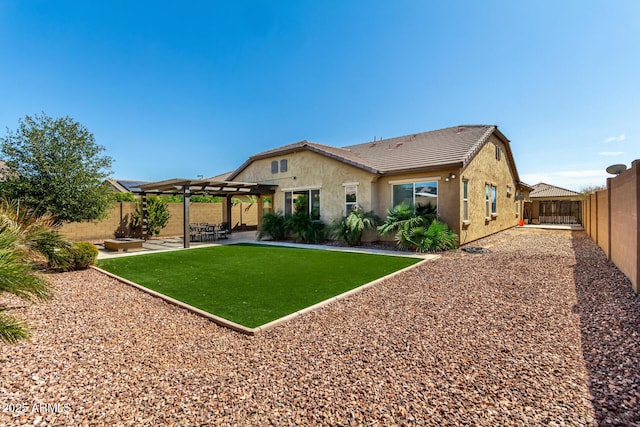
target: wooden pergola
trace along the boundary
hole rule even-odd
[[[147,222],[146,217],[147,201],[146,199],[147,195],[182,195],[184,215],[183,236],[184,248],[190,248],[190,219],[189,215],[190,199],[191,195],[221,196],[226,198],[226,216],[230,222],[231,216],[231,198],[235,196],[244,195],[255,195],[259,196],[266,195],[271,195],[275,193],[275,185],[267,185],[255,183],[211,180],[206,179],[195,180],[175,178],[167,180],[144,184],[139,186],[141,198],[143,234],[147,232]],[[259,212],[261,212],[261,203],[259,206]]]

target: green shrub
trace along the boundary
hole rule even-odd
[[[283,240],[286,235],[285,223],[285,219],[283,215],[279,213],[267,213],[262,216],[261,222],[261,228],[257,235],[258,241],[265,237],[269,237],[274,240]]]
[[[365,230],[374,229],[379,221],[379,218],[372,212],[363,212],[359,206],[355,206],[349,215],[340,219],[338,219],[332,224],[330,233],[332,237],[340,239],[344,241],[351,246],[356,246],[361,244],[362,235]]]
[[[95,264],[98,254],[98,250],[96,246],[89,242],[75,242],[68,250],[68,262],[66,268],[67,271],[87,269],[90,266]]]
[[[429,227],[419,226],[411,228],[407,230],[402,230],[400,238],[398,241],[399,246],[409,249],[414,249],[418,252],[437,252],[451,250],[457,248],[458,236],[444,223],[437,220],[433,220]]]
[[[134,202],[135,200],[135,196],[130,192],[116,192],[112,194],[114,194],[114,198],[116,202]]]
[[[378,227],[378,231],[384,235],[395,233],[395,239],[399,247],[409,249],[413,249],[419,252],[434,252],[454,249],[457,245],[458,236],[450,230],[446,224],[434,218],[434,208],[430,205],[423,207],[419,207],[414,211],[413,207],[402,204],[388,211],[386,220]]]

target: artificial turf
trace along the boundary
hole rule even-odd
[[[106,259],[98,262],[99,267],[114,274],[213,314],[251,328],[259,326],[345,292],[420,261],[415,258],[333,251],[244,244],[238,244]]]

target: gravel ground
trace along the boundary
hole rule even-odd
[[[12,309],[11,314],[27,319],[33,330],[32,340],[14,346],[0,345],[0,425],[490,425],[640,425],[640,298],[632,293],[630,283],[582,232],[513,229],[474,243],[490,249],[487,254],[467,254],[459,250],[259,336],[251,337],[232,332],[93,271],[50,275],[57,297],[51,302]],[[13,307],[26,306],[21,301],[2,295],[0,301]]]

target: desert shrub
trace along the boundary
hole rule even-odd
[[[365,230],[374,229],[379,221],[378,217],[372,212],[363,212],[359,206],[355,206],[349,215],[334,221],[331,227],[330,234],[333,237],[344,241],[351,246],[356,246],[361,244],[362,235]]]
[[[64,269],[68,271],[75,270],[81,270],[86,269],[90,266],[95,264],[98,255],[98,251],[97,247],[89,242],[75,242],[67,251],[68,260],[67,267]]]
[[[266,237],[269,237],[274,240],[283,240],[286,235],[285,223],[285,219],[283,215],[279,213],[267,213],[262,216],[261,222],[261,228],[258,233],[257,237],[259,241],[260,240]]]
[[[446,224],[436,219],[435,218],[434,208],[429,205],[425,207],[414,210],[412,206],[402,204],[392,209],[387,212],[387,219],[378,227],[378,231],[384,235],[395,233],[395,239],[399,247],[407,249],[413,249],[419,252],[435,252],[453,249],[457,247],[458,237]]]

